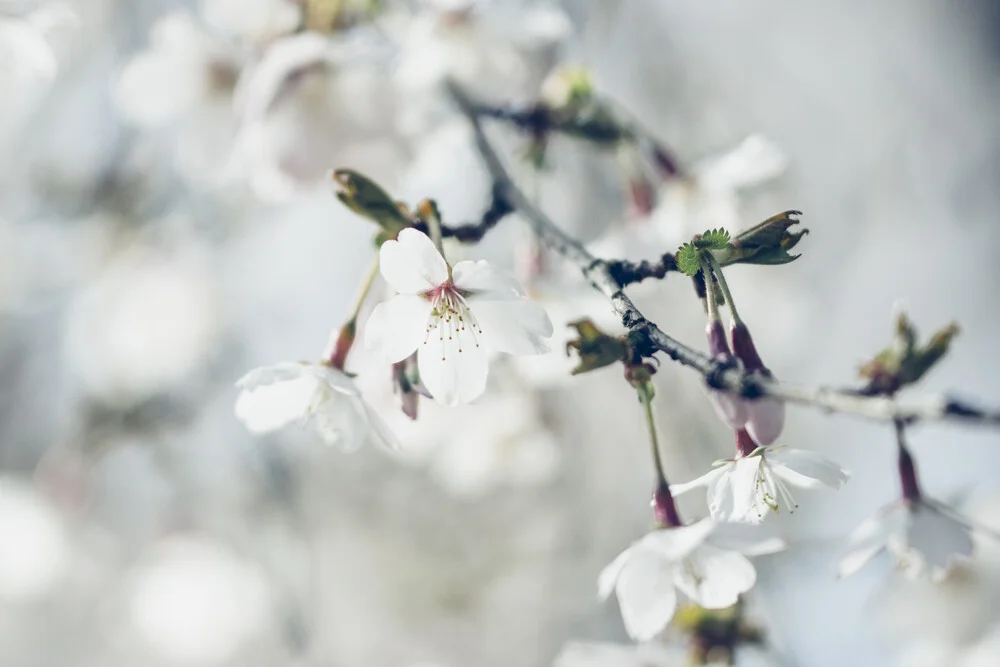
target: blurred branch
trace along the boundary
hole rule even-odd
[[[683,171],[677,157],[650,133],[633,120],[623,121],[618,113],[613,114],[602,104],[599,113],[584,115],[552,108],[542,103],[522,108],[481,104],[467,98],[469,112],[480,118],[489,118],[509,124],[536,138],[555,132],[605,146],[624,142],[632,144],[641,151],[646,153],[662,175],[670,177],[680,176]]]
[[[498,190],[497,186],[494,186],[490,205],[483,214],[479,222],[453,226],[441,225],[442,238],[451,238],[464,243],[473,243],[481,241],[489,231],[493,229],[502,219],[515,210],[506,198]],[[418,230],[428,233],[427,224],[422,221],[413,226]]]
[[[494,199],[500,198],[525,218],[536,234],[551,250],[578,266],[586,279],[608,299],[642,356],[651,356],[661,351],[675,361],[700,373],[709,386],[749,399],[767,396],[787,402],[811,406],[830,412],[847,413],[875,420],[908,423],[924,420],[952,420],[1000,427],[1000,409],[984,409],[944,396],[932,396],[917,402],[904,404],[893,398],[866,396],[856,390],[819,387],[813,388],[781,383],[761,375],[748,373],[735,365],[723,363],[671,337],[644,316],[624,291],[623,286],[647,277],[660,277],[668,272],[668,255],[657,265],[639,265],[596,258],[578,241],[563,231],[542,211],[529,200],[513,182],[481,126],[481,116],[498,117],[496,113],[484,113],[484,107],[473,102],[459,86],[450,81],[448,86],[451,96],[474,129],[476,146],[494,183],[493,190]]]

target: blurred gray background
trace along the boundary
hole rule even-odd
[[[567,378],[559,349],[564,323],[585,315],[605,323],[608,307],[550,258],[548,275],[527,275],[558,329],[552,359],[496,362],[488,394],[474,405],[448,411],[423,401],[420,421],[408,423],[391,393],[388,371],[359,350],[350,361],[367,395],[407,445],[398,457],[370,449],[343,455],[296,428],[255,440],[233,416],[234,381],[256,365],[319,357],[331,328],[340,324],[367,262],[372,227],[337,204],[323,175],[331,167],[358,168],[406,201],[433,196],[449,221],[473,220],[487,204],[488,185],[463,124],[436,86],[447,73],[496,102],[526,102],[557,62],[586,66],[596,86],[692,165],[759,132],[788,158],[783,174],[739,195],[738,221],[747,227],[783,209],[800,209],[809,232],[800,261],[781,267],[738,267],[726,273],[763,357],[778,377],[802,384],[851,384],[858,365],[888,342],[900,302],[926,334],[955,319],[963,328],[950,356],[914,393],[944,391],[999,406],[996,298],[1000,155],[997,7],[994,2],[711,2],[568,0],[564,5],[526,2],[415,2],[343,3],[344,26],[314,35],[328,48],[319,60],[290,39],[314,4],[277,0],[170,2],[0,0],[0,666],[153,665],[441,666],[682,664],[682,654],[647,656],[629,649],[615,601],[596,600],[599,569],[649,527],[650,468],[641,411],[616,369]],[[761,580],[748,599],[748,618],[766,632],[768,647],[736,658],[776,665],[1000,665],[1000,548],[984,538],[975,562],[938,587],[904,582],[885,557],[845,582],[834,575],[847,533],[897,494],[892,431],[884,425],[792,407],[782,443],[822,452],[853,472],[843,491],[803,493],[797,513],[775,518],[793,548],[757,562]],[[654,221],[627,220],[620,169],[612,156],[557,138],[541,176],[515,162],[521,181],[559,223],[588,241],[646,235]],[[1000,530],[1000,441],[990,431],[929,425],[912,429],[911,440],[926,492]],[[694,374],[665,362],[658,376],[657,409],[672,481],[690,480],[732,450],[732,436],[714,416]],[[672,335],[700,347],[705,322],[687,281],[674,277],[632,290],[640,307]],[[488,257],[519,270],[531,241],[514,217],[463,256]],[[569,642],[615,642],[613,652],[563,650]],[[515,160],[525,139],[502,131],[495,136]],[[673,248],[618,243],[634,259]],[[703,497],[680,505],[689,519],[705,514]],[[262,65],[283,59],[285,79],[274,80]]]

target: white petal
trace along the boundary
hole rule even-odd
[[[718,190],[733,190],[753,186],[779,176],[788,166],[788,158],[772,143],[761,135],[752,135],[730,152],[714,159],[711,163],[700,165],[698,179],[706,188]]]
[[[871,544],[851,550],[842,557],[838,566],[838,577],[844,578],[852,575],[858,571],[872,559],[876,555],[885,548],[885,544],[879,543],[877,544]]]
[[[460,350],[460,341],[458,337],[451,339],[437,335],[432,331],[428,338],[418,349],[418,368],[422,383],[438,402],[451,406],[471,402],[480,396],[485,390],[488,371],[488,352],[485,347],[472,344],[464,344]]]
[[[725,474],[732,465],[724,465],[715,468],[695,479],[685,483],[675,484],[670,485],[670,492],[672,496],[678,496],[698,487],[708,487],[719,477]]]
[[[518,298],[526,296],[520,285],[512,275],[495,267],[488,262],[481,260],[477,262],[469,261],[463,261],[456,264],[453,269],[453,278],[455,286],[464,291],[476,294],[490,295],[494,298]]]
[[[306,372],[321,380],[330,388],[339,393],[359,397],[360,393],[352,378],[347,375],[342,371],[326,364],[304,364],[303,367]]]
[[[705,544],[688,556],[684,564],[676,570],[675,582],[678,588],[699,605],[708,609],[726,608],[736,603],[739,595],[751,589],[756,581],[756,571],[752,563],[742,554]]]
[[[253,370],[237,384],[244,387],[235,404],[235,414],[251,432],[258,434],[269,432],[283,427],[308,415],[321,382],[315,377],[301,372],[295,375],[293,369],[286,367],[273,367]]]
[[[929,570],[932,577],[936,579],[946,574],[953,562],[971,556],[973,549],[973,542],[969,528],[953,518],[945,515],[925,503],[916,503],[913,507],[907,536],[909,547],[919,553],[923,562]]]
[[[616,591],[623,620],[629,636],[638,641],[648,641],[664,630],[675,612],[677,599],[673,581],[674,577],[673,568],[651,552],[637,551],[628,559],[617,578]]]
[[[747,523],[725,522],[720,522],[706,541],[719,548],[738,552],[748,556],[754,556],[772,554],[785,549],[787,545],[784,540],[776,536],[772,528],[773,523],[757,525]]]
[[[618,578],[621,572],[632,553],[632,549],[630,548],[621,553],[608,565],[602,570],[598,578],[598,594],[601,599],[606,599],[614,589]]]
[[[243,390],[253,390],[261,386],[283,381],[294,379],[309,373],[308,365],[298,362],[282,362],[269,366],[255,368],[248,372],[235,383],[236,387]]]
[[[867,519],[854,530],[849,538],[849,551],[842,559],[838,569],[839,577],[849,576],[857,571],[886,546],[891,536],[903,532],[909,521],[909,504],[902,502],[898,502],[883,507],[873,516]]]
[[[745,426],[749,434],[758,445],[767,446],[776,441],[783,429],[785,418],[785,403],[769,398],[747,402],[747,418]]]
[[[58,62],[51,46],[45,39],[41,31],[29,21],[20,19],[10,19],[0,16],[0,51],[8,60],[4,63],[6,68],[17,73],[24,72],[35,78],[48,81],[54,78],[58,70]]]
[[[821,485],[834,489],[840,489],[849,479],[849,473],[834,462],[813,452],[802,450],[781,447],[766,451],[764,455],[773,468],[774,472],[791,484],[804,488],[816,488]]]
[[[367,422],[351,403],[355,400],[327,390],[314,401],[309,417],[312,425],[319,436],[329,445],[338,447],[344,451],[354,451],[362,444],[367,434]]]
[[[424,341],[428,336],[426,328],[430,318],[432,307],[430,302],[420,297],[408,294],[400,294],[375,306],[367,322],[364,333],[366,347],[374,351],[388,363],[396,363],[411,355]]]
[[[402,294],[416,294],[428,291],[448,281],[448,268],[444,259],[426,235],[414,229],[404,229],[398,235],[397,239],[384,242],[380,250],[380,271],[383,277],[394,290]]]
[[[761,490],[759,482],[762,461],[760,457],[744,457],[735,461],[726,476],[721,478],[709,489],[708,498],[710,513],[719,520],[754,523],[760,522],[771,508],[767,503],[762,503],[759,498]]]
[[[495,300],[482,297],[468,299],[469,307],[479,326],[484,344],[491,350],[519,355],[541,354],[550,351],[546,339],[552,336],[553,332],[552,324],[544,309],[536,303],[522,298],[503,300]]]
[[[655,552],[659,557],[669,560],[678,561],[702,544],[715,528],[716,522],[710,518],[706,518],[690,525],[656,530],[649,533],[637,542],[635,549]]]
[[[388,426],[381,417],[367,402],[362,399],[358,398],[359,406],[364,412],[364,416],[371,430],[372,437],[378,445],[382,446],[394,451],[398,451],[402,449],[402,445],[395,434]]]

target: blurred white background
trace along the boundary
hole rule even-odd
[[[389,370],[358,349],[347,366],[405,445],[398,457],[368,448],[346,455],[298,429],[253,439],[233,415],[234,381],[256,365],[319,357],[331,328],[341,324],[369,258],[373,226],[338,204],[325,171],[347,166],[372,177],[403,201],[435,197],[447,221],[474,221],[488,203],[489,186],[465,126],[439,87],[447,74],[497,103],[530,103],[554,65],[586,66],[599,92],[630,113],[689,165],[726,153],[754,134],[773,144],[774,172],[729,198],[662,188],[661,206],[647,220],[629,214],[619,161],[585,144],[554,138],[541,175],[519,160],[526,137],[498,132],[523,185],[559,223],[604,252],[637,259],[656,256],[715,223],[747,227],[781,210],[800,209],[809,232],[793,265],[736,268],[726,273],[763,357],[778,377],[802,384],[851,384],[861,363],[888,342],[898,301],[926,334],[955,319],[963,328],[950,355],[915,392],[949,390],[992,406],[1000,404],[996,298],[1000,157],[999,8],[990,2],[613,1],[311,0],[0,0],[0,665],[14,667],[172,665],[364,665],[368,667],[683,664],[682,638],[669,634],[657,647],[630,648],[614,601],[598,602],[595,577],[606,563],[650,526],[651,475],[641,409],[616,368],[569,379],[561,350],[565,323],[585,315],[608,324],[609,306],[550,257],[541,276],[524,269],[532,244],[516,215],[459,257],[488,257],[517,271],[548,310],[558,330],[551,359],[502,359],[494,366],[488,393],[473,405],[448,410],[423,399],[419,421],[409,422],[391,392]],[[765,651],[737,653],[737,664],[979,666],[1000,665],[1000,547],[983,539],[976,561],[939,586],[904,582],[884,558],[854,578],[838,581],[834,573],[849,530],[897,495],[892,431],[884,425],[792,407],[782,442],[822,452],[853,472],[843,491],[802,494],[798,512],[776,518],[793,548],[757,562],[761,580],[748,599],[748,617],[768,637]],[[926,425],[910,434],[925,490],[1000,530],[1000,441],[990,431]],[[732,451],[732,435],[714,416],[695,375],[665,361],[657,378],[657,406],[672,481],[688,481]],[[675,275],[631,290],[644,313],[682,340],[702,347],[704,320],[688,281]],[[705,515],[703,497],[680,505],[689,519]]]

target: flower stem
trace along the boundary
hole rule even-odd
[[[651,392],[640,389],[638,392],[640,400],[643,405],[650,440],[652,457],[658,482],[665,482],[665,476],[659,449],[658,436],[655,421],[651,403]]]
[[[657,522],[668,527],[675,527],[683,525],[670,492],[660,454],[657,430],[652,407],[653,392],[651,383],[647,382],[642,386],[636,386],[640,401],[643,405],[647,426],[649,432],[651,449],[656,478],[656,486],[654,491],[652,503]]]
[[[438,252],[444,257],[442,238],[441,221],[435,204],[429,200],[424,200],[417,206],[422,219],[426,222],[430,238]]]
[[[375,256],[362,280],[355,297],[351,312],[350,320],[356,320],[379,271],[380,264],[378,255]]]
[[[347,356],[354,342],[357,325],[357,319],[379,270],[379,256],[376,255],[365,275],[359,288],[348,319],[339,329],[335,329],[331,333],[327,352],[324,356],[327,363],[336,368],[344,370]]]
[[[733,298],[723,274],[721,266],[710,250],[703,253],[714,274],[719,287],[722,291],[723,297],[730,311],[733,321],[738,324],[742,322],[738,314]]]
[[[921,496],[914,460],[905,442],[904,423],[900,420],[894,421],[898,447],[898,466],[903,498],[912,501],[920,500]]]
[[[709,264],[703,260],[701,270],[703,278],[705,290],[705,300],[708,316],[710,321],[714,322],[720,319],[717,300],[715,290],[715,286]]]

